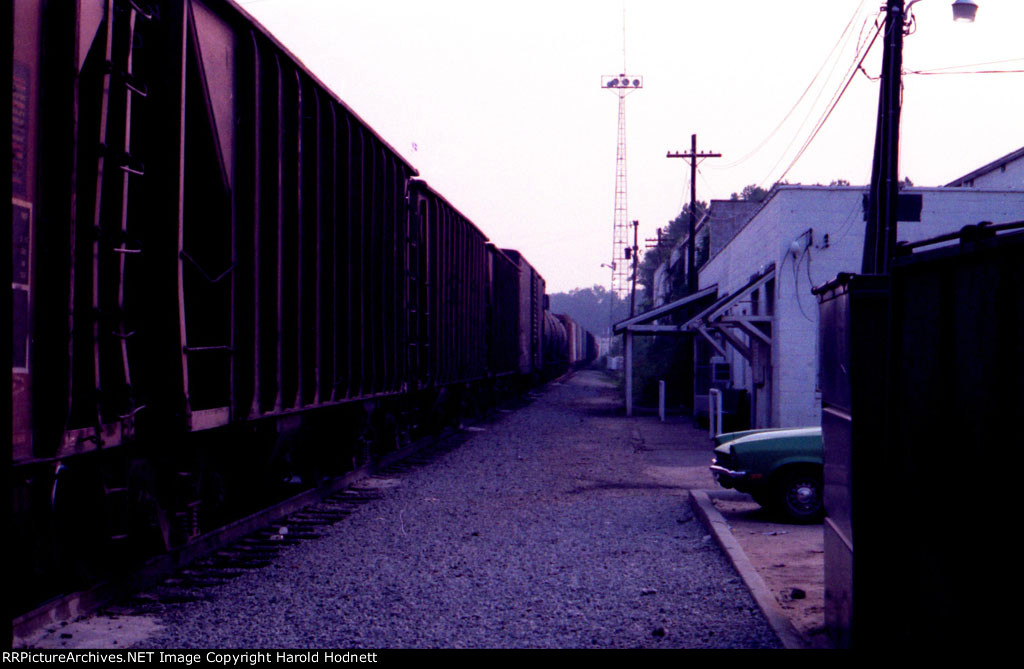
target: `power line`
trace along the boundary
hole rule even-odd
[[[855,57],[859,56],[854,66],[847,71],[846,83],[834,94],[829,108],[819,119],[811,133],[793,159],[781,175],[776,180],[781,181],[796,164],[816,137],[855,77],[858,70],[862,69],[861,65],[866,58],[875,40],[880,33],[882,26],[878,26],[872,38],[866,45],[862,53],[858,52]],[[778,160],[772,169],[778,165]],[[768,180],[766,176],[765,182]]]
[[[905,75],[923,75],[927,76],[934,75],[955,75],[978,74],[999,74],[1020,73],[1024,72],[1024,69],[1004,69],[1000,70],[983,70],[961,71],[929,71],[925,70],[911,71],[906,71],[902,73]]]
[[[998,65],[1017,62],[1024,62],[1024,58],[1011,58],[1013,59],[1008,59],[960,65],[950,66],[935,68],[930,68],[916,72],[914,73],[925,72],[937,72],[949,70],[959,70],[963,68],[974,67],[980,67],[992,65]]]
[[[727,164],[718,166],[712,169],[729,169],[744,163],[759,152],[783,127],[797,109],[814,86],[838,49],[847,42],[852,35],[851,29],[856,19],[860,15],[867,0],[863,0],[856,9],[841,34],[809,83],[778,124],[755,148],[737,160]],[[865,19],[858,40],[862,37],[864,28],[869,20]],[[828,73],[830,78],[838,61],[837,59]],[[820,98],[820,91],[811,106]],[[858,43],[857,53],[859,53],[862,44]],[[802,129],[807,117],[800,126]]]
[[[830,107],[819,120],[812,132],[785,170],[775,181],[782,181],[804,154],[825,124],[852,82],[874,43],[881,31],[883,26],[879,26],[863,53],[850,70],[846,82],[834,97]],[[760,185],[763,186],[768,180],[767,176]]]

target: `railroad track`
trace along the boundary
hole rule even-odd
[[[428,436],[381,458],[380,462],[334,478],[318,488],[305,491],[194,539],[187,544],[150,559],[118,580],[98,583],[87,589],[62,595],[12,620],[13,646],[18,647],[47,627],[79,619],[117,601],[127,601],[134,607],[144,609],[148,606],[194,600],[202,597],[202,590],[220,585],[247,572],[269,565],[283,547],[319,538],[327,528],[343,520],[362,506],[384,496],[388,480],[417,468],[428,465],[460,445],[480,429],[478,424],[497,419],[510,409],[505,407],[489,415],[434,436]],[[519,407],[538,396],[531,393],[514,403]]]

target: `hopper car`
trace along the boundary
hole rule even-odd
[[[371,465],[379,457],[484,408],[498,396],[552,378],[587,359],[591,338],[570,319],[549,314],[544,279],[519,252],[494,246],[477,226],[424,181],[409,162],[260,25],[231,0],[15,0],[12,68],[12,493],[16,571],[20,577],[15,606],[91,582],[143,557],[179,546],[297,486],[314,486],[326,476]]]

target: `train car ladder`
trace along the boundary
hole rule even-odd
[[[422,200],[418,204],[410,203],[410,212],[406,238],[407,276],[407,329],[408,363],[406,367],[411,390],[418,390],[425,381],[424,366],[427,359],[429,345],[423,325],[429,308],[426,296],[425,273],[426,244],[424,232],[426,217],[426,212],[416,207],[422,207]]]
[[[147,89],[133,74],[136,25],[139,19],[149,21],[153,17],[132,0],[107,0],[104,27],[104,57],[93,224],[92,261],[92,341],[97,425],[104,422],[104,386],[106,382],[101,371],[101,344],[108,325],[120,351],[120,375],[116,385],[123,383],[127,402],[116,407],[121,426],[121,440],[130,438],[135,413],[144,407],[136,405],[133,395],[128,340],[136,333],[127,329],[125,292],[127,259],[142,254],[141,246],[129,236],[129,196],[132,180],[144,175],[146,169],[131,153],[132,109],[134,97],[147,97]],[[116,546],[128,539],[125,517],[129,504],[127,486],[104,484],[110,541]],[[101,297],[100,269],[113,259],[117,258],[116,285],[116,309],[111,313],[104,313]],[[111,126],[111,90],[113,86],[123,87],[123,133]],[[118,224],[104,226],[104,209],[117,206]],[[119,201],[111,202],[105,197],[108,178],[118,187]]]
[[[153,17],[132,0],[107,0],[106,10],[103,85],[100,114],[99,147],[93,221],[92,309],[93,313],[93,372],[96,390],[97,417],[102,423],[104,390],[101,375],[101,338],[106,320],[112,327],[110,334],[119,342],[121,379],[129,399],[127,406],[118,407],[119,419],[129,422],[141,407],[134,406],[127,340],[136,333],[128,330],[125,317],[126,258],[142,253],[137,242],[133,244],[128,232],[129,191],[132,179],[145,175],[145,167],[131,154],[132,106],[135,96],[146,97],[147,89],[133,76],[133,67],[136,24],[139,19],[149,20]],[[116,310],[105,319],[101,302],[100,268],[114,257],[118,258]],[[115,85],[124,87],[123,132],[115,138],[116,129],[110,127],[111,88]],[[119,225],[112,234],[105,231],[103,224],[104,205],[116,204],[119,217]],[[104,197],[107,178],[120,182],[120,201],[109,204]],[[110,244],[113,255],[106,255],[102,246],[105,241]],[[118,12],[126,16],[126,25],[121,27]],[[116,167],[117,173],[108,173],[107,168]]]

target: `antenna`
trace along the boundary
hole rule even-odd
[[[622,20],[623,30],[623,65],[622,72],[627,72],[626,61],[626,13],[625,0],[623,2],[623,16]]]
[[[625,3],[623,9],[623,68],[619,75],[603,75],[601,81],[602,88],[615,91],[619,97],[618,112],[618,125],[616,161],[615,198],[613,222],[613,240],[611,292],[622,299],[629,293],[629,283],[636,258],[629,257],[630,243],[630,226],[627,203],[626,148],[625,97],[630,93],[643,87],[643,76],[626,74],[626,58]]]

